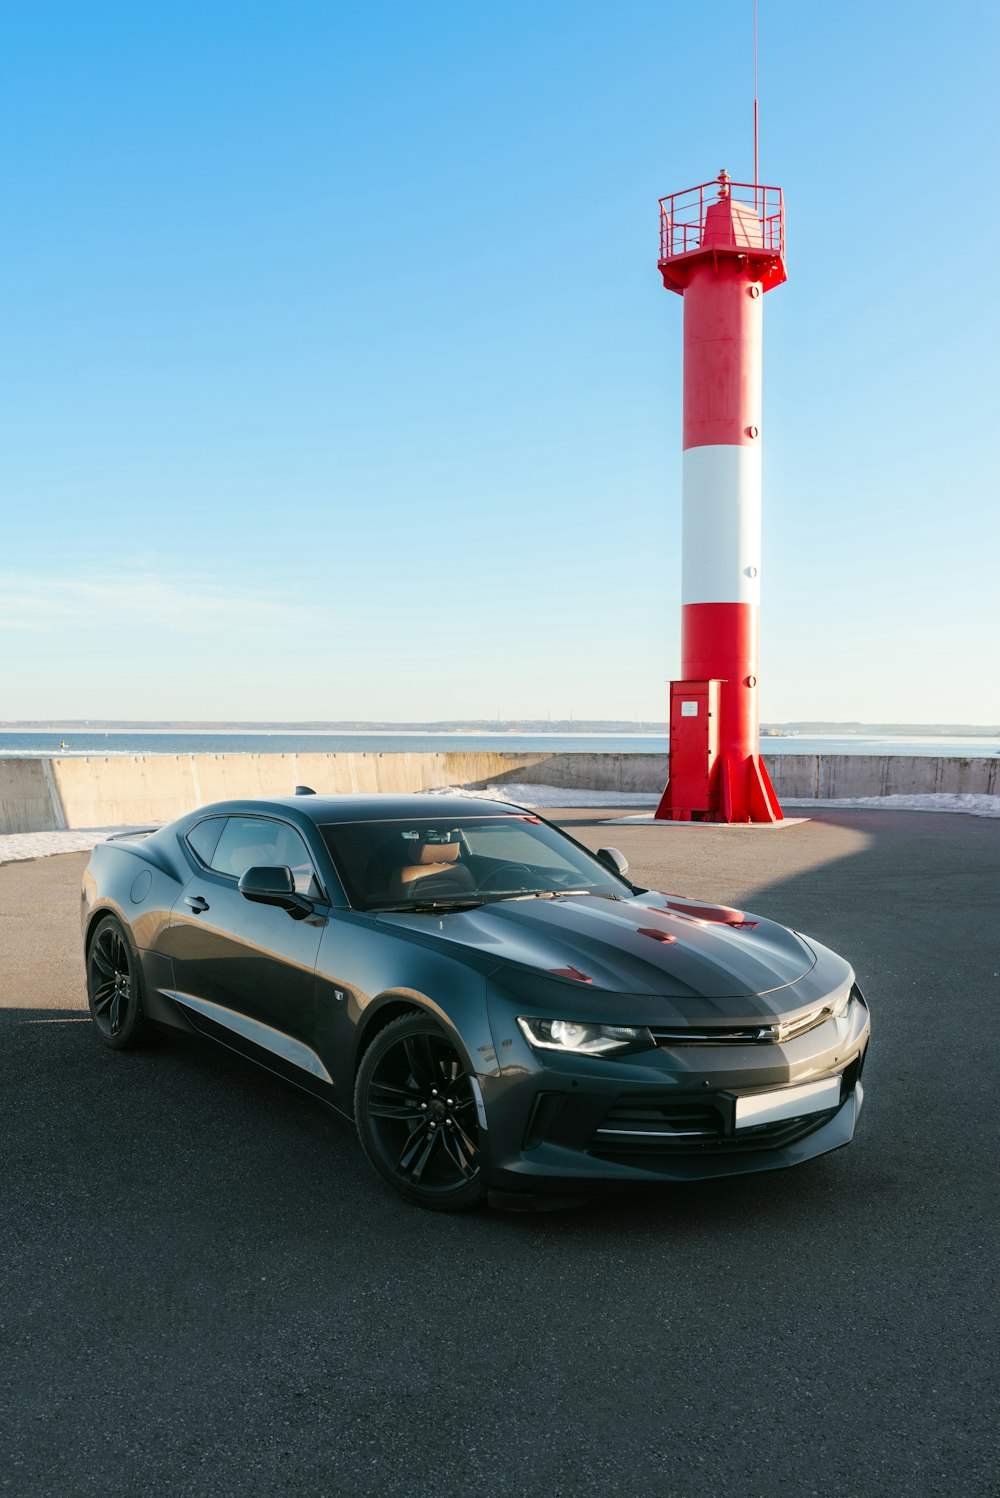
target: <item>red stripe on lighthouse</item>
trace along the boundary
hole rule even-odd
[[[711,261],[695,271],[683,294],[684,357],[683,448],[714,444],[752,444],[758,437],[761,419],[761,383],[762,297],[759,283],[733,261],[721,260],[717,267]]]
[[[695,603],[682,606],[682,674],[685,679],[717,678],[731,682],[737,677],[756,676],[759,640],[759,610],[755,605],[736,603]]]
[[[755,605],[735,603],[701,603],[682,606],[682,677],[686,680],[716,679],[720,681],[718,752],[741,767],[756,754],[758,733],[758,695],[756,678],[759,640],[759,609]]]

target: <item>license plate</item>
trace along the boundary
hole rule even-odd
[[[736,1097],[735,1126],[736,1130],[831,1109],[840,1102],[841,1078],[837,1076],[813,1083],[762,1093]]]

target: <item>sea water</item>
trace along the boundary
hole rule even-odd
[[[663,734],[527,733],[497,731],[477,733],[443,733],[414,731],[244,730],[174,730],[152,729],[107,730],[96,728],[0,733],[0,757],[48,757],[72,755],[233,754],[365,752],[372,753],[452,751],[627,753],[667,754],[669,740]],[[761,750],[767,757],[785,754],[828,754],[981,757],[1000,755],[1000,736],[955,737],[946,735],[912,737],[831,733],[827,735],[762,737]]]

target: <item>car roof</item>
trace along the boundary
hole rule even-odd
[[[433,819],[466,816],[491,816],[520,813],[522,809],[510,803],[469,796],[383,793],[379,794],[305,795],[221,802],[199,808],[198,817],[223,814],[237,815],[295,812],[295,820],[304,819],[319,825],[340,822],[379,821],[419,817]]]

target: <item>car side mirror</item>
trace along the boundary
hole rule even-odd
[[[313,910],[312,902],[296,892],[293,875],[287,866],[252,866],[245,871],[238,881],[238,890],[250,902],[276,906],[299,919]]]
[[[612,847],[599,849],[597,853],[598,858],[617,873],[624,877],[627,873],[629,866],[628,861],[620,851]]]

